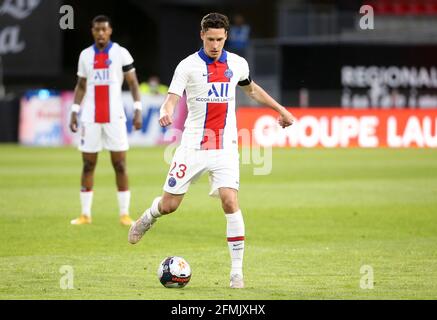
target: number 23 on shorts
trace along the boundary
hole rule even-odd
[[[169,176],[172,177],[176,176],[178,179],[182,179],[184,177],[186,173],[187,167],[185,164],[180,164],[178,165],[175,161],[172,167],[172,168],[169,173]],[[174,174],[175,169],[177,169],[177,170]]]

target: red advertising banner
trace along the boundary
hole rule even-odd
[[[339,147],[346,148],[351,147],[374,148],[380,147],[397,148],[437,148],[437,109],[429,110],[360,110],[330,109],[289,109],[298,120],[292,127],[283,129],[277,124],[278,114],[271,109],[261,108],[240,107],[237,112],[237,120],[240,138],[240,145],[245,146],[257,145],[261,146],[286,147],[303,147],[307,148],[318,147],[334,148]],[[251,132],[249,140],[247,132]]]

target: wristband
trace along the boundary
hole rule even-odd
[[[80,105],[76,104],[73,104],[71,107],[71,112],[79,113],[80,109]]]
[[[162,118],[167,115],[167,112],[163,111],[165,110],[161,108],[160,111],[160,118]]]
[[[139,101],[135,101],[133,105],[134,106],[134,110],[137,110],[142,111],[142,103]]]

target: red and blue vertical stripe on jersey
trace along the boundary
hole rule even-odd
[[[110,122],[110,85],[95,85],[95,123],[106,123]],[[94,45],[95,56],[94,59],[94,70],[99,70],[95,74],[96,77],[107,77],[109,81],[109,68],[110,64],[109,55],[109,51],[113,45],[111,41],[103,51],[101,51]]]
[[[228,110],[228,103],[224,102],[212,102],[206,104],[206,111],[203,136],[201,142],[201,150],[222,149],[223,147],[223,137]],[[220,58],[216,61],[208,57],[202,49],[199,52],[199,56],[206,62],[207,68],[207,77],[208,83],[216,83],[218,84],[211,87],[211,91],[209,95],[212,97],[227,97],[229,86],[230,78],[225,76],[225,72],[228,70],[227,57],[226,51],[224,49]]]

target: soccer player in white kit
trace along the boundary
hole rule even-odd
[[[211,13],[202,18],[200,35],[203,42],[203,48],[181,61],[177,67],[165,101],[162,105],[159,123],[163,127],[171,125],[175,107],[185,90],[187,96],[188,114],[180,146],[176,150],[164,187],[164,195],[155,199],[151,205],[129,230],[128,241],[133,244],[137,243],[156,221],[160,217],[174,212],[179,206],[191,183],[195,181],[204,173],[209,173],[211,189],[209,195],[220,197],[227,222],[227,239],[231,257],[230,288],[243,288],[243,263],[245,228],[242,213],[239,206],[237,197],[239,188],[239,164],[238,141],[235,107],[236,85],[240,86],[247,95],[259,102],[276,110],[280,115],[279,124],[284,128],[293,124],[295,117],[250,79],[248,64],[245,59],[223,49],[229,28],[228,17],[218,13]]]
[[[75,225],[90,224],[93,193],[93,181],[98,153],[104,148],[110,151],[112,164],[116,174],[117,194],[121,224],[130,226],[133,222],[129,215],[130,195],[126,165],[126,152],[129,148],[127,135],[126,120],[122,99],[122,85],[125,78],[127,82],[134,100],[134,126],[137,130],[142,128],[141,99],[138,81],[133,63],[133,59],[129,52],[118,44],[111,41],[112,29],[110,18],[104,16],[96,16],[92,22],[92,33],[95,43],[81,52],[78,67],[78,79],[74,95],[74,103],[71,109],[70,129],[74,132],[80,131],[80,138],[79,149],[82,153],[83,165],[80,198],[82,211],[80,217],[70,222]],[[82,105],[80,119],[82,126],[78,127],[78,114]]]

